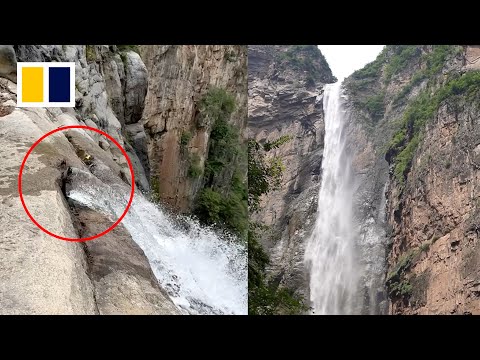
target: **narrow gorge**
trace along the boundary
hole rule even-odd
[[[256,313],[351,314],[480,314],[479,211],[479,174],[478,159],[480,112],[480,46],[387,45],[375,60],[346,78],[341,84],[333,78],[327,62],[316,46],[249,46],[249,137],[259,143],[266,161],[283,161],[281,185],[269,189],[251,215],[257,223],[266,225],[255,239],[261,248],[254,253],[265,252],[263,265],[265,288],[271,292],[257,292]],[[288,134],[288,140],[271,149],[271,144]],[[279,295],[272,300],[270,293]]]
[[[101,45],[1,45],[0,53],[0,314],[247,314],[247,250],[245,244],[247,218],[246,187],[246,105],[247,71],[246,46]],[[113,137],[126,151],[133,166],[136,190],[132,205],[122,222],[109,233],[93,241],[81,242],[61,241],[44,233],[29,220],[19,199],[18,178],[20,165],[28,149],[43,135],[52,130],[71,125],[82,125],[101,130]],[[88,238],[108,229],[126,208],[131,187],[129,166],[120,149],[102,135],[85,129],[68,129],[53,134],[37,145],[27,160],[22,178],[21,189],[26,204],[35,219],[52,233],[69,238]],[[75,62],[75,108],[16,107],[17,93],[17,62]],[[231,220],[228,211],[237,215]]]

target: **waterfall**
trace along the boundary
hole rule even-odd
[[[149,201],[140,193],[136,193],[132,205],[122,223],[135,241],[144,252],[160,285],[166,290],[170,297],[180,310],[189,314],[247,314],[247,254],[245,246],[233,237],[219,235],[211,229],[201,226],[198,222],[187,217],[174,217],[165,213],[159,206]],[[129,189],[121,184],[108,184],[100,182],[93,175],[78,170],[71,178],[71,188],[67,194],[68,198],[82,205],[103,213],[113,219],[118,218],[125,208],[129,195]]]
[[[359,280],[362,275],[356,257],[356,242],[357,231],[353,219],[353,186],[351,172],[351,159],[345,148],[346,140],[344,132],[345,124],[345,118],[341,103],[341,83],[325,85],[323,104],[325,116],[325,136],[322,166],[322,177],[318,200],[318,206],[316,222],[311,236],[306,244],[305,259],[310,276],[310,298],[313,314],[351,314],[357,312],[355,302]]]

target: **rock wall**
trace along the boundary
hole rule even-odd
[[[4,46],[0,47],[0,286],[0,314],[172,314],[179,313],[152,276],[146,257],[120,226],[109,237],[89,244],[60,241],[44,233],[30,221],[22,208],[17,187],[17,178],[21,162],[29,147],[44,134],[62,125],[80,124],[101,128],[127,147],[134,164],[138,185],[149,187],[143,168],[145,152],[139,159],[136,154],[140,129],[136,129],[135,141],[131,147],[127,142],[128,136],[123,124],[133,124],[140,119],[143,108],[142,93],[146,93],[146,69],[137,53],[127,50],[120,51],[114,46]],[[78,223],[89,221],[90,227],[82,230],[86,234],[92,234],[104,225],[107,229],[106,221],[90,211],[75,214],[63,195],[66,169],[78,169],[89,173],[100,182],[109,181],[128,182],[129,174],[126,161],[115,146],[101,137],[82,130],[69,130],[51,136],[38,145],[28,159],[23,175],[22,188],[26,204],[35,219],[48,230],[65,237],[76,238],[80,236]],[[76,108],[16,108],[16,85],[12,73],[17,61],[74,61],[76,65]]]
[[[86,254],[88,275],[93,285],[95,303],[99,314],[110,315],[114,314],[139,315],[145,314],[152,315],[164,315],[181,314],[170,299],[165,291],[161,289],[143,252],[137,244],[132,240],[131,236],[121,223],[108,234],[94,241],[86,242],[83,246]],[[94,236],[112,225],[111,221],[95,211],[81,207],[76,209],[78,222],[85,224],[80,231],[82,237]]]
[[[203,185],[201,177],[193,178],[188,174],[192,156],[197,158],[199,170],[203,171],[209,147],[209,141],[212,123],[200,124],[200,102],[210,88],[215,87],[223,89],[235,96],[235,110],[228,121],[239,129],[242,139],[246,128],[247,110],[246,71],[247,58],[246,47],[242,46],[199,45],[185,46],[162,45],[160,46],[140,46],[140,52],[148,71],[148,89],[142,121],[147,135],[146,140],[140,140],[146,145],[150,168],[150,177],[157,186],[158,195],[162,202],[177,210],[184,212],[191,211],[196,196]],[[231,175],[226,177],[225,182],[230,182]],[[246,167],[239,163],[231,165]]]
[[[272,227],[271,236],[262,237],[262,244],[270,255],[271,263],[267,270],[270,278],[276,283],[290,288],[304,295],[309,291],[303,261],[304,242],[314,224],[321,173],[324,133],[323,108],[323,84],[336,81],[320,51],[314,46],[258,46],[248,47],[248,77],[248,126],[249,136],[261,143],[274,140],[285,135],[292,136],[291,140],[279,148],[269,152],[268,156],[279,156],[285,166],[282,183],[278,190],[273,191],[262,199],[259,211],[251,215],[251,220]]]
[[[386,190],[385,226],[386,268],[384,279],[390,300],[389,310],[390,314],[478,314],[480,310],[478,259],[479,251],[478,155],[479,123],[479,85],[462,85],[462,78],[471,77],[477,69],[475,58],[479,46],[448,46],[388,46],[375,62],[348,78],[345,83],[349,94],[352,142],[357,148],[359,169],[364,168],[363,174],[377,175],[363,181],[367,189],[372,189],[363,195],[365,214],[378,212],[383,185],[387,185]],[[430,98],[416,111],[414,105],[424,97]],[[403,151],[410,143],[411,152]],[[423,118],[430,110],[432,115]],[[400,134],[403,125],[406,132]],[[456,81],[455,87],[449,86]]]

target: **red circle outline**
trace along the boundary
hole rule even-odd
[[[25,211],[33,223],[41,230],[49,235],[61,240],[75,242],[84,242],[96,239],[106,234],[114,229],[123,219],[126,215],[133,201],[134,193],[134,183],[135,185],[133,167],[131,161],[126,152],[116,140],[108,134],[98,129],[87,126],[79,125],[71,125],[69,126],[65,126],[52,130],[44,135],[33,144],[27,152],[23,160],[19,171],[18,184],[18,189],[22,205]],[[131,191],[129,201],[125,210],[115,223],[103,232],[93,236],[85,238],[69,238],[60,236],[49,231],[41,226],[33,217],[28,210],[23,197],[22,190],[22,173],[28,157],[36,146],[47,137],[53,134],[68,129],[82,129],[91,130],[100,134],[106,137],[118,147],[127,160],[127,161],[131,175]]]

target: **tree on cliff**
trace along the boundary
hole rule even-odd
[[[265,267],[269,262],[269,258],[259,242],[260,235],[269,227],[250,221],[248,232],[248,272],[249,294],[249,314],[256,315],[289,314],[297,314],[307,309],[300,298],[294,295],[292,291],[286,288],[281,288],[267,282],[265,274]],[[249,139],[248,146],[248,204],[250,214],[258,211],[261,197],[280,186],[284,167],[282,160],[278,157],[274,156],[267,159],[267,153],[292,139],[290,136],[283,136],[273,141],[261,145],[253,139]]]

